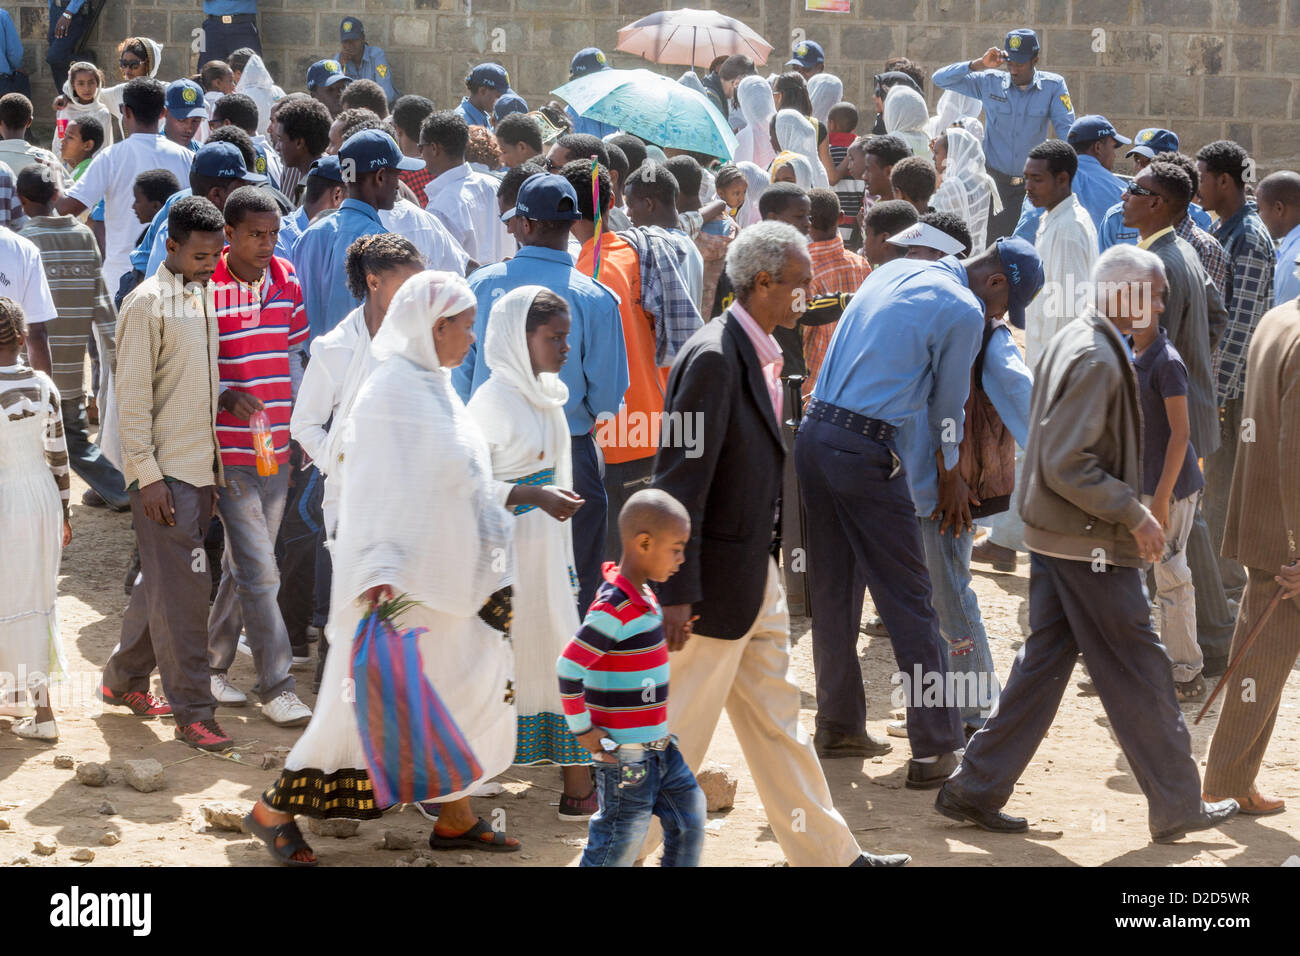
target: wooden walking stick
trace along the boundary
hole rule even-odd
[[[1244,640],[1237,655],[1229,664],[1218,684],[1199,712],[1193,724],[1198,725],[1218,695],[1228,685],[1228,679],[1234,670],[1257,637],[1282,598],[1283,591],[1280,585],[1278,590],[1265,608],[1259,619]]]

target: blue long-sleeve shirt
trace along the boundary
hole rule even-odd
[[[1105,168],[1093,155],[1080,155],[1078,159],[1078,168],[1071,187],[1073,193],[1088,213],[1099,231],[1109,209],[1120,201],[1126,184],[1123,179]],[[1043,208],[1033,206],[1026,196],[1014,235],[1032,243],[1036,240],[1038,225],[1044,212]]]
[[[356,199],[347,198],[336,212],[313,223],[304,231],[295,244],[291,258],[300,281],[312,339],[331,330],[361,303],[348,291],[345,279],[345,261],[348,246],[360,236],[389,232],[382,223],[375,207]]]
[[[569,306],[571,325],[568,341],[571,350],[559,376],[570,392],[565,411],[571,435],[585,435],[591,431],[599,414],[616,414],[629,384],[627,356],[617,298],[611,290],[575,269],[567,251],[525,245],[512,259],[484,267],[472,273],[468,282],[478,301],[474,330],[476,339],[464,361],[452,373],[453,385],[466,403],[476,389],[491,376],[482,351],[491,306],[506,292],[523,285],[539,284],[563,298]]]
[[[62,8],[56,5],[55,0],[47,0],[51,20],[65,12],[74,17],[81,9],[84,4],[85,0],[71,0]]]
[[[463,97],[461,103],[452,111],[459,114],[469,126],[481,126],[492,130],[492,121],[488,114],[474,106],[467,97]]]
[[[388,63],[383,49],[368,44],[364,46],[361,65],[359,68],[350,60],[343,63],[345,74],[353,79],[368,79],[381,86],[390,104],[397,99],[398,94],[391,77],[391,67]]]
[[[619,132],[618,127],[598,120],[581,117],[571,106],[566,106],[565,111],[573,125],[573,132],[593,135],[602,139],[607,135]]]
[[[1029,150],[1049,137],[1049,128],[1055,128],[1056,138],[1065,140],[1075,117],[1065,79],[1058,74],[1035,70],[1034,79],[1027,89],[1022,90],[1012,84],[1010,73],[1002,70],[970,71],[969,60],[948,65],[934,73],[933,82],[939,88],[952,90],[980,100],[984,107],[985,121],[984,151],[988,165],[1011,177],[1021,177]]]
[[[1113,245],[1122,244],[1136,245],[1139,237],[1138,229],[1132,227],[1124,226],[1122,222],[1122,202],[1117,202],[1106,211],[1098,228],[1099,251],[1104,252]],[[1189,203],[1188,215],[1197,226],[1204,230],[1209,231],[1212,221],[1209,215],[1197,203]]]
[[[970,289],[965,268],[952,256],[935,262],[899,258],[876,269],[863,284],[840,319],[824,359],[812,397],[900,427],[922,411],[926,412],[933,448],[943,448],[946,469],[956,466],[964,422],[964,406],[969,392],[970,372],[982,341],[985,320],[983,304]]]
[[[298,239],[310,224],[305,207],[301,207],[287,216],[282,217],[274,255],[292,262],[294,249]]]
[[[24,52],[18,30],[8,10],[0,9],[0,73],[11,74],[23,65]]]

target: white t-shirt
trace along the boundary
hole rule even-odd
[[[513,256],[518,247],[500,218],[496,195],[499,182],[490,175],[476,172],[465,162],[458,167],[448,170],[429,182],[426,187],[427,210],[438,218],[473,259],[482,265],[496,263]]]
[[[57,312],[42,264],[38,247],[30,240],[7,229],[0,229],[0,295],[12,299],[22,307],[28,325],[47,322],[57,317]]]
[[[116,291],[122,275],[131,269],[129,255],[145,225],[139,222],[132,208],[134,200],[133,186],[138,173],[161,167],[173,171],[182,187],[187,186],[194,153],[159,134],[136,133],[100,152],[67,195],[92,209],[101,198],[105,200],[105,255],[102,273],[110,291]]]
[[[391,210],[379,210],[379,218],[386,229],[410,240],[424,258],[428,269],[453,272],[463,276],[469,259],[469,254],[436,216],[399,197]]]

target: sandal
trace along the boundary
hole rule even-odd
[[[312,867],[316,866],[320,860],[305,861],[293,859],[293,854],[301,850],[311,850],[294,820],[275,825],[265,825],[258,822],[251,811],[243,818],[243,824],[246,831],[254,834],[263,840],[276,860],[289,866]],[[279,838],[286,838],[289,842],[284,845],[276,845]]]
[[[443,836],[435,830],[429,836],[429,847],[434,850],[446,850],[468,848],[491,852],[514,852],[521,849],[521,844],[516,840],[513,845],[507,842],[510,838],[503,833],[493,830],[484,818],[479,818],[475,824],[460,834],[453,836]],[[489,839],[482,838],[490,835]]]

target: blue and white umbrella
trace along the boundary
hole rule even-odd
[[[671,79],[647,70],[611,70],[597,71],[569,82],[551,91],[571,105],[580,116],[608,123],[663,147],[691,151],[730,160],[737,145],[737,140],[727,121],[703,94]]]

